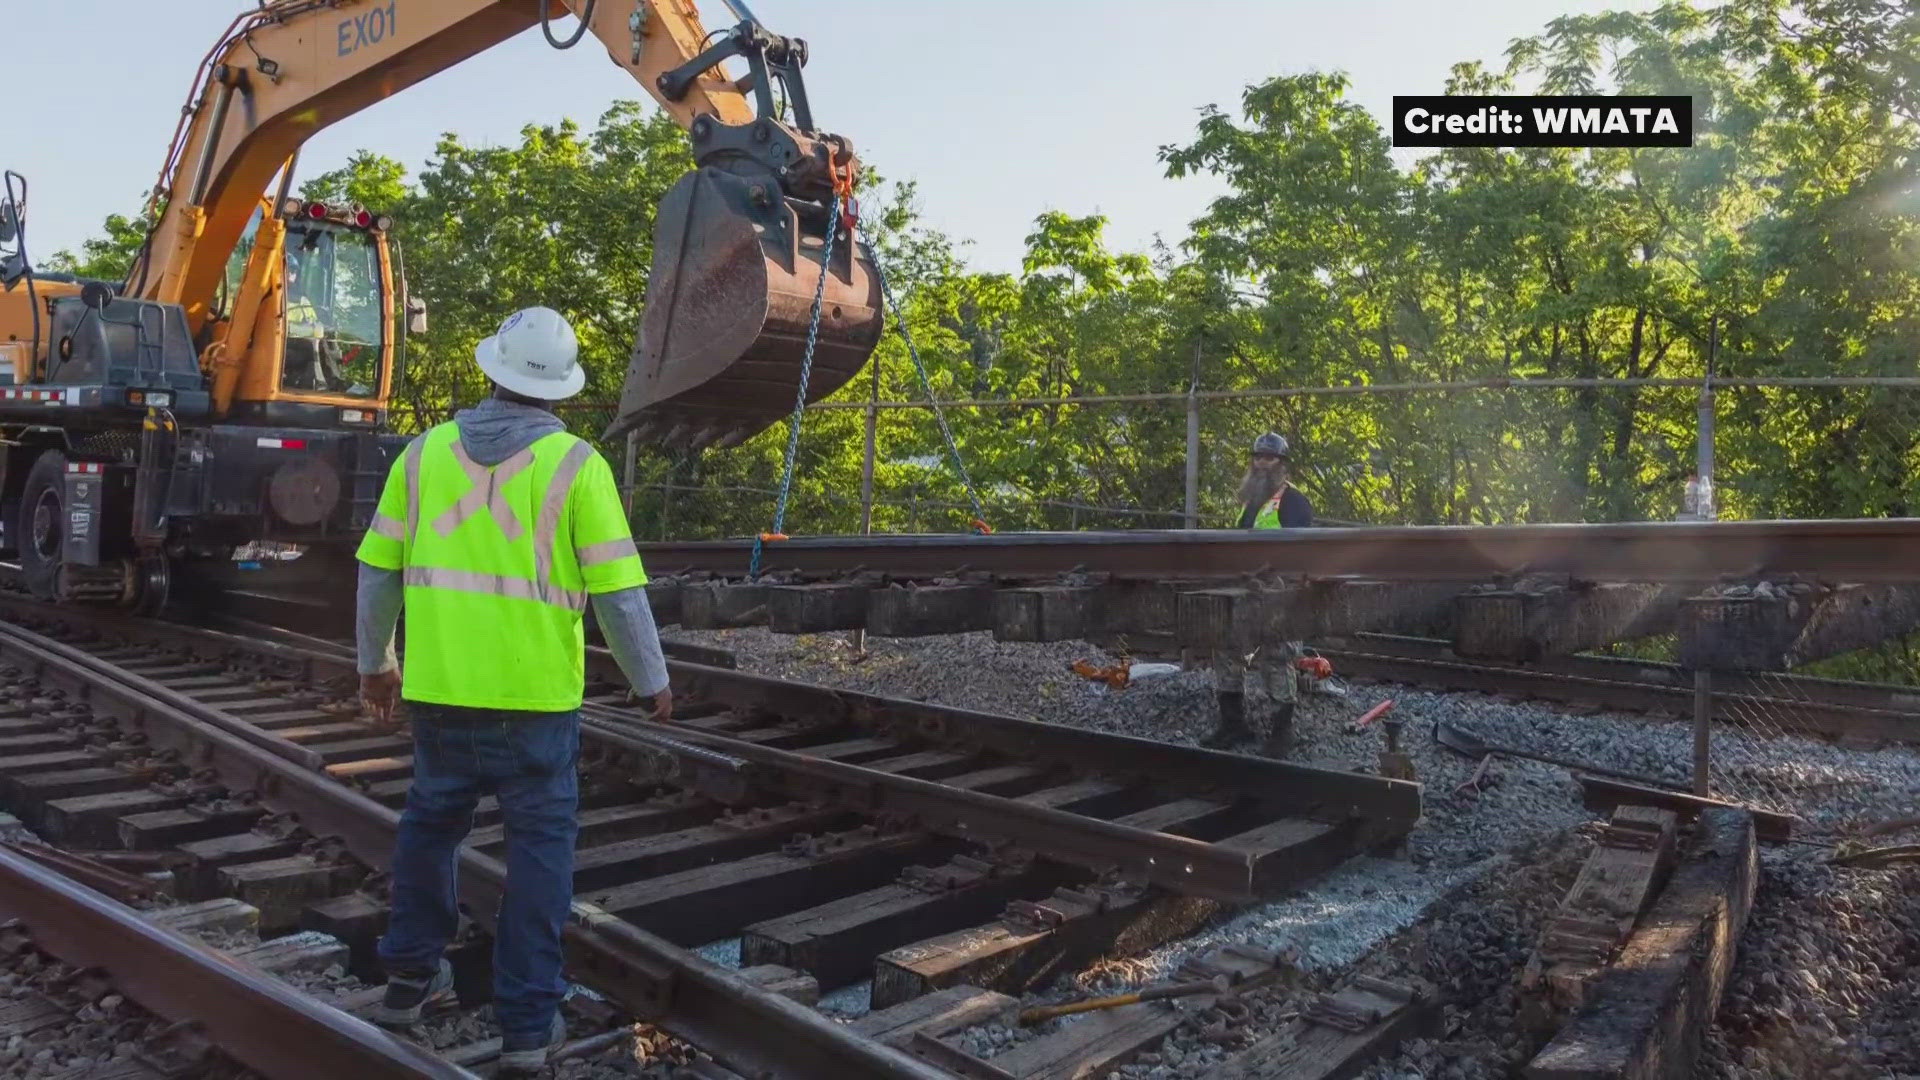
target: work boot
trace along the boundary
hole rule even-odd
[[[1279,702],[1274,704],[1270,726],[1261,746],[1261,755],[1270,758],[1285,758],[1292,748],[1294,740],[1293,721],[1296,706],[1294,702]]]
[[[1202,740],[1202,746],[1214,749],[1226,749],[1248,737],[1250,733],[1246,725],[1245,708],[1245,697],[1243,693],[1216,692],[1216,700],[1219,713],[1217,727]]]
[[[566,1042],[567,1032],[564,1017],[556,1014],[545,1042],[539,1045],[524,1046],[511,1039],[504,1039],[497,1064],[502,1075],[524,1075],[537,1072],[546,1066],[552,1053]]]
[[[452,966],[443,958],[432,972],[390,972],[382,1000],[369,1010],[368,1017],[381,1026],[404,1029],[417,1023],[427,1007],[454,1000]]]

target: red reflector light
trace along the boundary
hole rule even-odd
[[[306,441],[302,439],[282,439],[282,449],[299,450],[305,449],[306,445]]]
[[[363,209],[356,216],[356,223],[359,227],[366,228],[370,228],[374,220],[373,215]]]
[[[258,437],[256,441],[256,446],[261,448],[295,450],[302,450],[306,448],[307,442],[303,439],[272,437]]]
[[[318,202],[314,202],[307,205],[307,215],[311,218],[317,220],[325,219],[328,215],[328,208],[324,203]]]

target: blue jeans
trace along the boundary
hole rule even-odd
[[[456,868],[459,847],[470,831],[477,801],[484,794],[496,795],[504,824],[508,881],[497,922],[494,953],[495,1011],[509,1049],[544,1045],[566,985],[562,977],[561,931],[570,910],[578,802],[579,712],[526,713],[409,703],[414,745],[414,771],[391,863],[392,905],[389,927],[379,944],[379,956],[390,973],[428,972],[436,967],[457,929]]]

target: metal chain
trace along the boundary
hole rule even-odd
[[[973,511],[976,531],[986,531],[984,509],[940,404],[932,389],[929,377],[910,332],[902,306],[895,301],[882,263],[870,239],[863,237],[861,242],[881,286],[885,302],[894,312],[897,329],[906,345],[921,387],[932,410],[952,461],[963,483]]]
[[[826,282],[837,235],[841,227],[841,196],[837,191],[833,198],[822,255],[820,276],[812,303],[809,326],[794,411],[790,421],[790,430],[774,517],[770,531],[756,536],[751,553],[749,580],[757,580],[765,541],[782,533],[797,457],[797,449],[816,344]]]

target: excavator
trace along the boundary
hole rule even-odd
[[[0,554],[14,558],[30,590],[45,598],[153,611],[165,604],[180,571],[234,562],[237,552],[292,549],[320,566],[350,558],[406,437],[391,428],[388,409],[406,334],[425,332],[426,303],[409,295],[390,220],[373,208],[304,201],[292,192],[300,147],[315,133],[519,34],[539,31],[554,48],[571,49],[589,35],[689,132],[696,165],[665,194],[656,215],[650,276],[616,420],[604,434],[670,450],[734,446],[792,411],[845,385],[870,357],[882,330],[878,276],[852,234],[851,198],[858,162],[849,140],[816,128],[802,78],[806,41],[769,32],[741,0],[725,0],[737,22],[708,34],[693,0],[265,0],[236,16],[200,64],[155,188],[149,229],[125,281],[108,282],[34,270],[27,249],[27,178],[8,171],[0,188]],[[569,35],[556,32],[566,15],[578,19]]]

